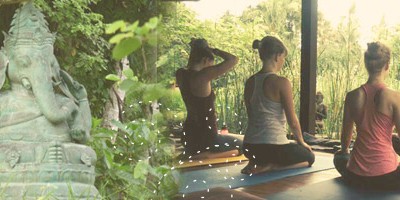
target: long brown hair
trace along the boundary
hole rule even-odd
[[[253,45],[252,44],[253,49],[258,49],[260,58],[263,61],[269,60],[271,58],[276,55],[279,55],[283,53],[287,54],[287,49],[283,43],[282,41],[275,37],[271,36],[265,36],[261,41],[259,40],[254,40]]]

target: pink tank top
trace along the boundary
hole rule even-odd
[[[356,121],[357,136],[347,168],[354,173],[361,176],[377,176],[389,173],[394,171],[398,168],[397,156],[392,145],[392,131],[394,126],[393,121],[391,116],[388,116],[376,110],[374,100],[376,93],[385,88],[384,84],[376,86],[368,84],[364,84],[362,87],[366,95],[366,101],[360,121]]]

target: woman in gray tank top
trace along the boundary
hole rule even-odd
[[[294,108],[292,89],[290,81],[287,78],[276,75],[283,67],[287,53],[287,50],[283,43],[277,38],[270,36],[266,36],[260,41],[256,39],[253,43],[253,48],[258,50],[263,64],[261,70],[249,78],[246,82],[244,94],[248,117],[248,127],[245,134],[243,147],[245,156],[249,159],[248,165],[242,169],[242,173],[249,174],[257,174],[277,168],[287,167],[290,168],[295,167],[310,166],[314,163],[315,157],[310,146],[305,143],[303,139],[300,126]],[[287,138],[286,123],[287,122],[298,143],[291,143]]]

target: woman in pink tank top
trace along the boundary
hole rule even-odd
[[[384,82],[389,73],[390,49],[380,42],[368,43],[368,48],[364,55],[364,62],[369,75],[368,81],[363,85],[347,94],[345,102],[342,133],[341,137],[342,149],[336,154],[334,159],[335,167],[346,181],[352,184],[365,187],[384,189],[400,188],[400,170],[397,155],[395,150],[400,146],[398,143],[398,136],[392,136],[394,126],[400,131],[400,93],[387,88]],[[355,123],[357,135],[353,148],[350,154],[349,148]]]

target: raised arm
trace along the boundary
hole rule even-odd
[[[221,75],[227,72],[231,69],[237,64],[239,59],[235,56],[234,55],[222,50],[218,49],[212,49],[213,54],[220,57],[224,59],[224,61],[214,66],[205,68],[206,69],[201,70],[201,72],[198,77],[203,82],[210,81],[217,78]]]
[[[281,98],[281,102],[283,106],[289,126],[291,130],[294,134],[298,143],[306,148],[310,151],[312,151],[311,147],[307,144],[304,141],[301,130],[301,127],[295,112],[294,107],[292,88],[290,82],[285,78],[280,77],[279,83],[280,87],[280,91],[279,93]]]
[[[351,99],[350,94],[347,94],[346,96],[344,108],[343,119],[342,125],[341,144],[341,152],[344,153],[350,153],[349,148],[351,141],[354,125],[354,120],[351,115],[350,104],[351,106]]]

